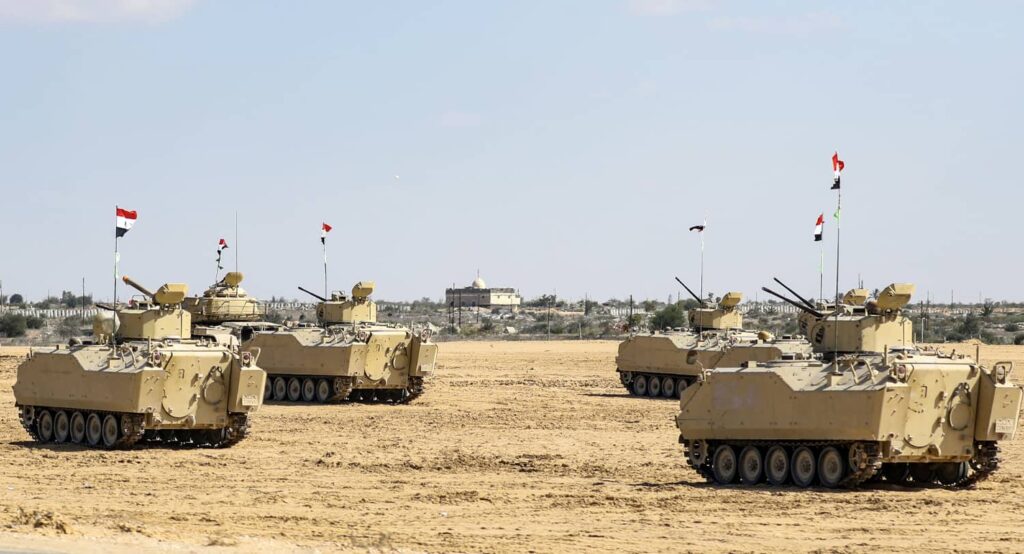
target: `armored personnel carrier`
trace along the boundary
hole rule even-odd
[[[266,392],[266,400],[325,403],[349,400],[406,403],[422,394],[424,378],[432,372],[436,357],[437,346],[430,342],[430,330],[415,332],[402,326],[377,323],[377,306],[370,298],[375,286],[371,281],[361,281],[353,287],[351,297],[335,291],[329,300],[299,287],[320,301],[317,306],[318,325],[292,327],[254,333],[242,346],[243,350],[259,350],[261,367],[267,370],[271,385]]]
[[[812,357],[810,345],[803,338],[785,336],[777,339],[769,333],[745,331],[742,327],[742,315],[737,308],[742,299],[741,293],[731,292],[724,295],[717,304],[699,299],[683,282],[678,281],[700,303],[700,307],[688,311],[689,331],[632,335],[619,345],[616,363],[621,382],[632,395],[674,399],[705,370],[721,366],[734,367],[745,361],[765,362],[777,359],[804,359]]]
[[[847,352],[829,360],[778,360],[766,363],[748,362],[739,366],[706,372],[683,393],[676,421],[688,464],[708,480],[721,484],[735,483],[809,486],[854,487],[875,478],[910,484],[938,483],[959,488],[984,479],[999,467],[998,442],[1012,439],[1016,430],[1023,392],[1010,381],[1012,362],[1000,362],[987,369],[971,358],[909,348],[871,352],[876,335],[841,318],[821,320],[826,336],[836,335]],[[883,291],[872,309],[883,314],[896,312],[910,299]]]
[[[197,446],[229,447],[246,437],[249,427],[248,416],[261,406],[267,375],[255,364],[259,352],[240,352],[190,338],[190,314],[180,307],[187,293],[186,285],[169,283],[152,293],[125,276],[123,280],[144,294],[144,299],[121,307],[94,320],[95,342],[73,344],[67,348],[35,351],[18,367],[14,393],[22,425],[39,442],[73,443],[106,448],[126,448],[142,440]]]

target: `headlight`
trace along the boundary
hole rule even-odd
[[[1007,373],[1006,366],[1002,365],[996,365],[993,373],[996,381],[1002,384],[1006,382]]]
[[[242,365],[247,367],[251,365],[252,361],[252,355],[250,351],[246,351],[241,354],[241,359]]]
[[[904,382],[907,380],[908,375],[908,371],[907,366],[901,364],[895,367],[895,374],[898,380]]]
[[[159,350],[153,350],[151,357],[151,361],[152,365],[156,366],[160,366],[162,362],[162,352]]]

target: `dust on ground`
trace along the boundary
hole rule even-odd
[[[0,357],[0,550],[100,552],[159,551],[241,552],[246,551],[541,551],[865,551],[1024,551],[1024,536],[1019,529],[1024,511],[1024,449],[1021,438],[1004,445],[1003,469],[974,490],[904,489],[884,485],[855,492],[705,485],[684,463],[672,419],[678,403],[628,397],[614,373],[615,342],[470,342],[442,343],[438,370],[425,395],[409,406],[345,405],[267,405],[255,416],[252,437],[230,449],[173,449],[154,447],[108,452],[68,446],[39,446],[29,441],[18,422],[11,391],[18,357]],[[1024,373],[1024,347],[981,347],[985,362],[1011,358]],[[4,346],[0,356],[23,354]]]

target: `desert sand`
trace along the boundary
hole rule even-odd
[[[629,397],[614,374],[615,342],[443,342],[437,371],[423,397],[410,405],[266,405],[254,418],[252,437],[232,448],[223,450],[150,447],[108,452],[68,446],[40,446],[30,442],[18,422],[11,388],[20,351],[0,348],[0,548],[0,550],[103,552],[363,551],[490,552],[822,551],[981,552],[1024,551],[1024,437],[1005,444],[1001,471],[972,490],[908,489],[881,484],[853,491],[708,486],[685,465],[673,423],[677,402]],[[1024,372],[1024,347],[982,347],[983,360],[1014,359],[1018,366],[1017,382]]]

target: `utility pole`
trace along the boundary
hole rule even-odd
[[[547,339],[550,340],[551,328],[550,330],[551,324],[551,298],[549,297],[547,301]]]

